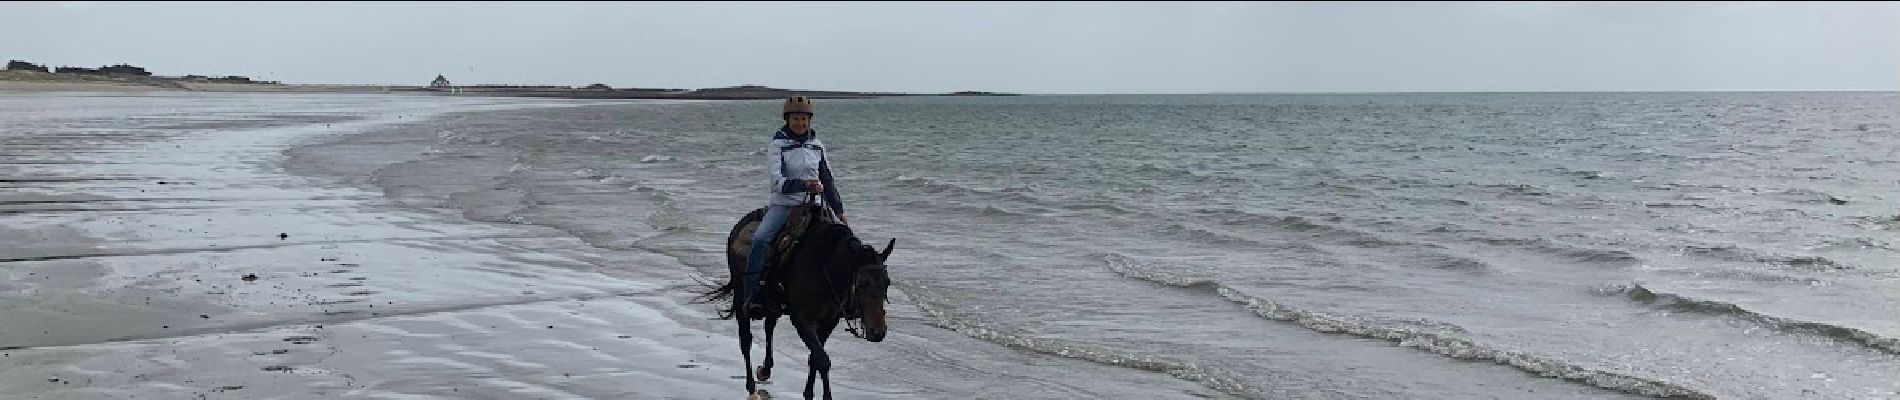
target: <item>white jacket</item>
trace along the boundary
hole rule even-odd
[[[769,197],[771,205],[797,205],[804,204],[808,195],[805,180],[819,180],[824,186],[823,201],[837,214],[844,214],[842,200],[834,181],[831,169],[826,159],[824,145],[816,137],[816,131],[809,128],[804,135],[793,136],[787,128],[782,128],[775,133],[766,153],[768,160],[768,173],[770,177]]]

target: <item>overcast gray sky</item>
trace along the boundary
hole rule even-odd
[[[128,62],[164,75],[237,74],[296,83],[424,84],[440,72],[458,83],[561,84],[605,83],[619,87],[695,88],[755,84],[790,88],[930,92],[964,90],[1060,93],[1766,90],[1900,90],[1900,3],[1167,3],[806,3],[620,4],[570,3],[187,3],[31,2],[0,4],[0,57],[76,67]]]

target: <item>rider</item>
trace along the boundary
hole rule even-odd
[[[811,100],[803,96],[792,96],[784,103],[782,117],[786,124],[775,132],[767,151],[768,165],[767,171],[771,182],[768,207],[752,238],[741,295],[748,303],[759,288],[759,282],[770,241],[784,225],[793,206],[805,204],[810,193],[822,193],[824,202],[836,215],[838,222],[848,224],[840,195],[833,180],[832,172],[825,156],[824,147],[809,125],[813,116]]]

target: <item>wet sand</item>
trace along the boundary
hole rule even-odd
[[[733,346],[695,321],[674,321],[671,316],[691,315],[682,292],[665,290],[691,281],[602,271],[614,265],[665,263],[660,258],[595,254],[577,241],[531,227],[470,224],[439,214],[399,209],[362,190],[282,173],[280,152],[299,140],[446,110],[455,103],[379,101],[395,110],[367,113],[323,111],[304,116],[332,122],[275,127],[285,119],[216,114],[189,122],[219,129],[130,127],[121,135],[29,131],[8,141],[7,193],[3,198],[7,245],[0,309],[8,322],[0,332],[5,354],[0,383],[14,396],[58,398],[181,398],[205,394],[233,398],[367,396],[427,394],[461,397],[709,397],[730,380],[709,367]],[[665,384],[627,385],[613,381],[628,377],[665,378]]]

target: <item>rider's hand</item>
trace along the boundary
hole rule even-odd
[[[848,219],[845,214],[841,213],[837,215],[838,218],[840,223],[845,225],[849,225],[849,223]]]
[[[824,187],[822,182],[818,180],[806,180],[806,186],[809,192],[814,193],[824,193]]]

